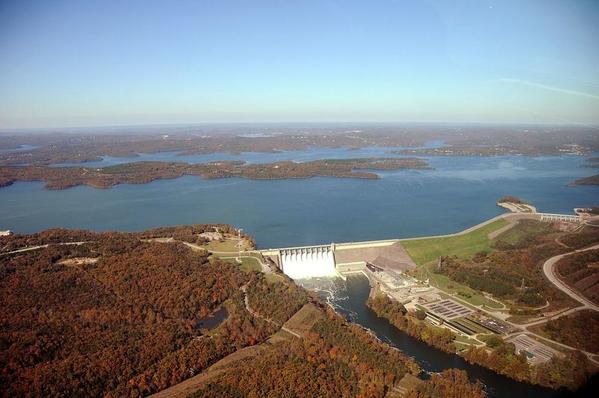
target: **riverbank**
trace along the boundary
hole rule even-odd
[[[489,397],[496,398],[510,397],[515,398],[560,398],[573,396],[564,390],[557,391],[528,383],[516,381],[486,368],[469,363],[463,358],[455,354],[442,352],[399,330],[386,319],[377,316],[366,304],[370,290],[367,278],[360,275],[349,276],[346,281],[337,281],[333,287],[322,290],[322,295],[336,311],[352,321],[368,329],[379,338],[395,347],[405,354],[415,359],[421,368],[428,373],[437,373],[450,368],[458,368],[467,372],[471,381],[480,380],[485,386],[485,390]]]
[[[459,355],[467,361],[484,367],[520,382],[526,382],[554,389],[567,388],[574,391],[581,387],[597,369],[588,360],[584,354],[577,352],[570,353],[562,357],[555,356],[545,363],[538,365],[529,364],[526,355],[519,354],[506,342],[501,339],[497,340],[496,344],[462,349],[458,344],[458,336],[447,328],[434,326],[426,321],[428,317],[425,312],[408,312],[400,303],[392,301],[385,295],[380,294],[374,298],[368,300],[366,305],[375,312],[377,316],[387,319],[393,326],[435,349]]]
[[[366,275],[369,287],[364,305],[375,312],[377,316],[385,318],[400,331],[424,342],[429,346],[447,353],[459,355],[463,360],[479,365],[516,380],[556,389],[564,387],[574,390],[581,386],[597,369],[592,362],[596,360],[591,353],[579,352],[573,347],[564,347],[543,339],[525,326],[516,325],[506,321],[508,307],[503,303],[494,300],[492,306],[470,304],[470,295],[464,296],[446,294],[423,280],[419,282],[407,276],[397,275],[384,269],[366,269],[362,271]],[[495,248],[493,242],[503,233],[508,233],[504,239],[517,242],[521,239],[534,236],[535,231],[580,231],[580,228],[563,225],[559,228],[548,228],[552,224],[540,222],[541,214],[520,214],[506,213],[454,234],[390,241],[386,244],[403,244],[421,268],[439,256],[451,254],[461,257],[469,257],[484,250],[491,251]],[[491,300],[491,295],[485,295],[484,299]],[[519,220],[526,220],[521,226]],[[553,319],[553,314],[546,319]],[[457,282],[449,281],[456,286]],[[378,242],[368,242],[373,245]]]

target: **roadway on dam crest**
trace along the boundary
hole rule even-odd
[[[499,215],[461,231],[449,234],[402,238],[379,240],[351,242],[335,243],[335,249],[359,248],[376,247],[391,245],[398,242],[434,238],[454,237],[464,235],[481,228],[498,220],[503,219],[510,223],[504,227],[499,231],[503,232],[512,227],[518,221],[522,219],[542,219],[543,213],[504,213]],[[257,250],[262,254],[266,256],[272,256],[277,255],[279,250],[302,248],[307,248],[313,246],[300,246],[298,247],[272,248]]]

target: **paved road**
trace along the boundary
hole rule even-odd
[[[527,329],[527,328],[531,327],[548,322],[549,320],[553,320],[572,314],[581,310],[588,309],[584,306],[577,306],[579,307],[570,308],[559,312],[551,316],[546,316],[541,318],[534,321],[529,322],[520,324],[513,324],[513,325]]]
[[[51,243],[42,245],[27,247],[7,252],[0,253],[0,256],[3,255],[13,254],[25,252],[35,250],[46,248],[52,245],[62,246],[75,245],[81,245],[90,242],[84,241],[79,241],[81,242],[77,242],[55,243]]]
[[[563,258],[572,254],[590,250],[599,249],[599,244],[587,248],[555,256],[547,260],[543,265],[543,271],[548,280],[552,283],[559,289],[575,300],[581,303],[586,308],[592,309],[599,312],[599,307],[591,301],[559,279],[555,265]]]
[[[540,219],[540,213],[503,213],[499,215],[459,232],[449,234],[418,237],[410,238],[401,238],[397,240],[401,241],[420,240],[420,239],[437,238],[453,237],[467,234],[481,228],[498,220],[503,219],[511,223],[494,232],[500,231],[502,232],[512,227],[518,221],[522,219]],[[488,236],[493,239],[493,231]]]

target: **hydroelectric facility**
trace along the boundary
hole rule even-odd
[[[281,270],[292,279],[299,279],[315,277],[324,277],[337,276],[334,254],[334,244],[329,245],[325,245],[306,247],[290,248],[280,250],[279,254]]]

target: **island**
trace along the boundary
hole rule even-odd
[[[98,188],[109,188],[118,184],[143,184],[160,179],[172,179],[186,175],[199,176],[206,179],[214,179],[236,177],[254,179],[277,179],[323,177],[376,179],[380,177],[371,170],[429,169],[426,160],[414,158],[361,158],[359,159],[328,159],[299,163],[288,161],[263,164],[250,164],[239,161],[228,161],[194,164],[179,162],[154,162],[146,161],[122,164],[100,168],[32,166],[19,167],[15,166],[0,167],[0,187],[5,187],[17,181],[44,181],[47,189],[63,189],[80,185],[86,185]]]

